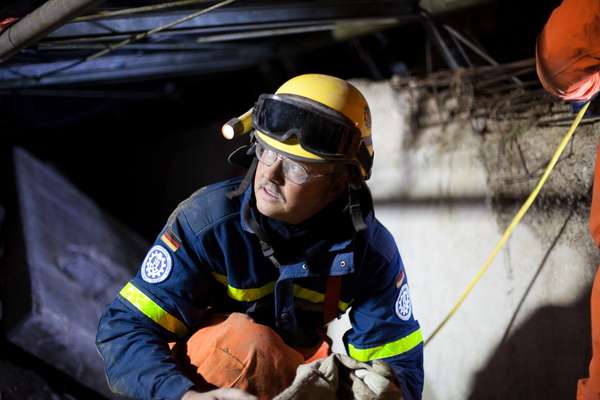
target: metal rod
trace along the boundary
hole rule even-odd
[[[372,76],[376,80],[384,80],[383,76],[372,57],[364,48],[361,44],[358,39],[354,39],[352,42],[353,47],[365,65],[366,65]]]
[[[447,25],[442,26],[451,34],[467,46],[473,51],[490,64],[496,66],[500,64],[486,53],[470,41],[457,31],[451,27]]]
[[[425,77],[420,79],[412,77],[408,78],[398,78],[394,83],[400,86],[405,85],[409,83],[419,85],[442,85],[451,83],[459,74],[463,78],[467,78],[476,77],[480,79],[487,74],[494,76],[503,72],[515,75],[515,71],[510,70],[519,69],[518,73],[528,72],[535,68],[535,59],[532,58],[495,66],[484,66],[466,69],[460,69],[457,71],[443,71],[429,74]]]
[[[532,67],[528,67],[520,70],[513,71],[507,74],[503,74],[485,79],[479,79],[476,83],[477,88],[482,88],[491,84],[498,82],[505,81],[510,78],[514,78],[515,76],[522,75],[532,72],[535,69]],[[523,82],[521,81],[517,82],[513,81],[516,85],[523,86]]]
[[[201,36],[195,41],[198,43],[211,43],[227,41],[243,40],[268,37],[306,33],[328,31],[334,30],[336,26],[334,23],[330,24],[311,26],[287,28],[273,29],[264,30],[249,32],[224,34]]]
[[[85,60],[88,61],[96,59],[117,49],[133,42],[138,41],[159,32],[163,31],[197,17],[201,15],[234,2],[235,0],[226,0],[202,10],[200,10],[184,17],[178,19],[167,24],[160,26],[149,31],[134,35],[127,39],[113,45],[108,46],[108,48],[94,54]]]
[[[85,10],[102,2],[102,0],[48,0],[48,1],[20,20],[6,29],[0,36],[0,63],[4,62],[14,55],[20,50],[33,44],[74,17],[84,12]]]
[[[425,23],[426,28],[433,39],[434,44],[437,46],[442,56],[446,62],[449,68],[454,71],[460,68],[449,49],[444,41],[435,24],[435,23],[429,14],[422,9],[421,14]]]
[[[468,67],[470,68],[474,67],[474,66],[461,44],[455,36],[451,35],[451,38],[454,44],[459,51],[461,55],[465,61]]]
[[[80,59],[37,77],[32,77],[38,81],[46,77],[60,73],[78,66],[86,62],[95,60],[131,43],[144,39],[152,35],[168,29],[216,9],[232,3],[237,0],[226,0],[206,8],[195,12],[148,31],[133,35],[126,39],[117,43],[108,46],[104,49],[97,52],[87,57]]]
[[[453,36],[468,47],[474,52],[485,60],[489,63],[494,66],[498,66],[499,64],[498,62],[477,46],[467,39],[459,32],[447,25],[444,25],[444,28]],[[512,77],[513,81],[518,84],[522,82],[518,78]]]
[[[257,32],[272,29],[276,30],[280,28],[289,29],[296,27],[300,28],[305,27],[323,26],[327,24],[335,25],[336,30],[341,25],[348,26],[354,24],[369,24],[376,25],[382,29],[397,23],[399,19],[387,17],[383,18],[374,17],[370,18],[353,19],[349,18],[337,19],[325,19],[317,21],[285,22],[281,22],[254,24],[235,24],[236,31]],[[133,33],[129,31],[120,31],[116,34],[106,34],[94,36],[72,37],[65,39],[55,39],[50,37],[40,43],[49,44],[67,44],[78,43],[101,42],[113,42],[129,38]],[[173,35],[177,34],[206,36],[212,34],[221,34],[221,32],[229,32],[230,26],[210,27],[202,27],[178,29],[177,27],[156,33],[155,36],[162,35]]]
[[[177,1],[164,3],[125,9],[110,11],[104,11],[76,18],[73,22],[79,22],[100,19],[117,16],[124,16],[155,11],[192,5],[208,2],[212,0],[181,0]]]
[[[128,50],[162,51],[197,51],[210,49],[210,47],[192,43],[190,44],[168,43],[163,44],[145,43],[133,44],[127,46]],[[64,44],[40,43],[38,50],[43,51],[70,50],[101,50],[106,48],[107,44],[95,43],[84,43]]]

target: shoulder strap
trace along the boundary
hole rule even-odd
[[[326,286],[324,302],[324,311],[323,309],[324,322],[327,323],[336,317],[338,312],[338,304],[340,299],[341,291],[341,276],[329,276],[327,279]]]

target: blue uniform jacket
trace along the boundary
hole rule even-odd
[[[420,399],[423,385],[423,348],[421,330],[413,314],[404,268],[393,237],[371,212],[366,218],[367,229],[360,232],[352,239],[333,244],[320,254],[296,263],[283,265],[278,270],[262,253],[259,241],[242,217],[244,207],[248,207],[252,186],[240,197],[229,200],[225,194],[239,186],[240,179],[234,179],[201,188],[175,210],[147,255],[139,272],[121,291],[102,316],[97,333],[97,346],[105,362],[108,381],[114,392],[139,399],[178,399],[194,384],[176,367],[166,342],[184,339],[202,324],[208,306],[219,311],[245,312],[258,322],[272,327],[290,344],[306,343],[316,337],[319,324],[323,326],[323,308],[326,276],[342,276],[339,312],[348,310],[352,328],[342,338],[348,354],[359,361],[382,359],[392,366],[400,382],[405,399]]]

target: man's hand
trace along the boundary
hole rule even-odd
[[[192,390],[188,391],[182,396],[181,400],[257,400],[258,398],[250,394],[238,389],[226,388],[222,388],[203,393],[197,392]]]

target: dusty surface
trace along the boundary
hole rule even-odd
[[[41,400],[51,399],[52,400],[68,399],[71,397],[63,397],[54,392],[43,379],[31,371],[13,365],[6,361],[0,361],[0,400],[20,400],[24,399]]]
[[[42,361],[7,342],[4,338],[0,336],[0,400],[21,400],[25,399],[40,400],[73,400],[77,399],[94,400],[100,400],[104,398],[83,386],[66,375],[54,369],[52,365]]]
[[[405,152],[427,155],[420,158],[420,168],[445,159],[455,161],[445,164],[463,177],[447,184],[454,186],[445,190],[445,194],[478,194],[490,202],[497,214],[499,227],[504,230],[538,182],[576,115],[566,103],[543,101],[535,103],[536,96],[525,94],[501,97],[489,103],[486,119],[473,116],[481,111],[473,104],[481,100],[476,97],[467,85],[458,86],[436,93],[413,90],[405,91],[395,90],[396,96],[408,103],[403,121],[410,126],[403,140]],[[588,257],[594,266],[600,261],[600,253],[590,238],[587,228],[597,145],[600,141],[600,123],[593,120],[585,121],[578,127],[523,222],[531,227],[542,241],[551,243],[569,215],[569,219],[561,235]],[[477,183],[480,177],[468,168],[478,169],[478,162],[485,169],[485,187]],[[456,189],[464,181],[478,189]],[[437,175],[443,179],[446,171],[437,168]]]

